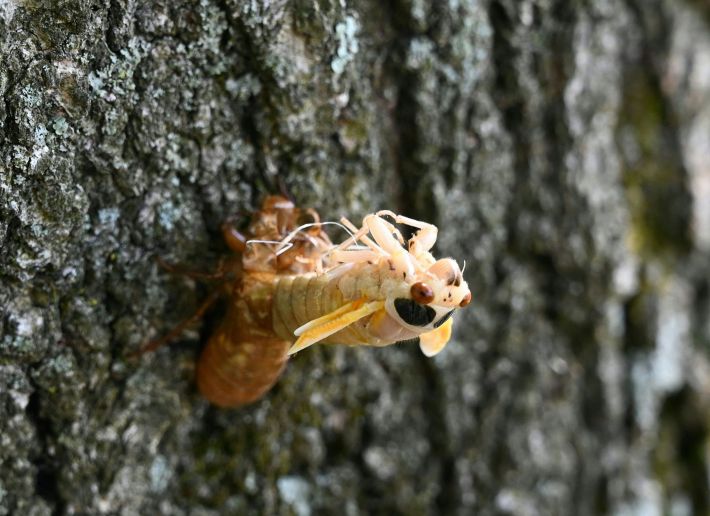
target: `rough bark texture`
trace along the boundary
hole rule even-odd
[[[701,0],[394,0],[200,0],[0,0],[0,514],[435,514],[707,514],[710,509],[710,282],[710,11]],[[225,250],[216,228],[230,215],[251,209],[283,182],[303,206],[314,206],[329,219],[387,208],[440,224],[439,253],[464,258],[475,302],[457,319],[455,341],[433,361],[412,348],[358,349],[316,347],[298,356],[269,397],[248,409],[225,411],[209,406],[194,390],[194,357],[220,316],[216,312],[176,344],[135,362],[124,356],[190,314],[209,288],[160,271],[151,255],[209,270]]]

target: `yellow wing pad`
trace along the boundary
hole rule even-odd
[[[451,338],[453,322],[453,318],[449,318],[445,323],[438,328],[429,332],[423,334],[419,336],[420,341],[419,345],[421,350],[427,357],[431,357],[439,353],[445,346]]]
[[[291,355],[320,341],[384,307],[384,301],[378,301],[366,303],[364,298],[351,302],[338,309],[317,319],[313,320],[299,328],[294,333],[299,337],[286,354]]]
[[[298,337],[306,331],[332,321],[338,317],[361,307],[366,302],[366,298],[362,296],[362,298],[346,304],[332,312],[312,320],[296,329],[293,334]]]

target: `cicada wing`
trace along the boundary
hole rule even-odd
[[[421,350],[427,357],[431,357],[439,353],[446,345],[451,338],[453,322],[453,318],[449,318],[444,324],[434,330],[423,334],[419,338],[419,345]]]
[[[384,307],[384,301],[378,301],[366,303],[362,299],[347,304],[340,308],[315,320],[310,322],[296,330],[299,337],[286,354],[291,355],[320,341]]]

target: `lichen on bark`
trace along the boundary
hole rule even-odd
[[[522,0],[274,1],[0,0],[0,514],[275,514],[428,514],[683,514],[709,511],[708,260],[710,229],[707,159],[710,31],[703,2],[660,0]],[[209,271],[226,251],[217,232],[221,221],[256,207],[263,196],[283,188],[330,220],[388,208],[440,225],[439,253],[465,259],[475,302],[457,318],[454,341],[433,361],[408,348],[358,349],[315,347],[293,359],[279,384],[263,401],[242,410],[220,411],[199,398],[192,380],[197,352],[221,315],[218,309],[173,345],[136,361],[127,355],[192,313],[210,287],[166,274],[155,265],[153,255]]]

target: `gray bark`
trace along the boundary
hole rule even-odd
[[[0,0],[0,514],[663,514],[707,514],[710,509],[710,356],[710,159],[710,11],[700,0],[507,0],[287,1]],[[440,225],[439,254],[465,259],[474,301],[456,320],[455,339],[432,361],[412,348],[357,349],[314,347],[293,360],[275,390],[253,407],[224,411],[210,406],[195,391],[193,376],[196,353],[221,316],[217,310],[175,344],[134,362],[125,356],[191,314],[210,288],[160,271],[151,256],[209,271],[226,251],[217,229],[228,216],[253,208],[283,183],[302,206],[315,206],[326,220],[388,208]]]

